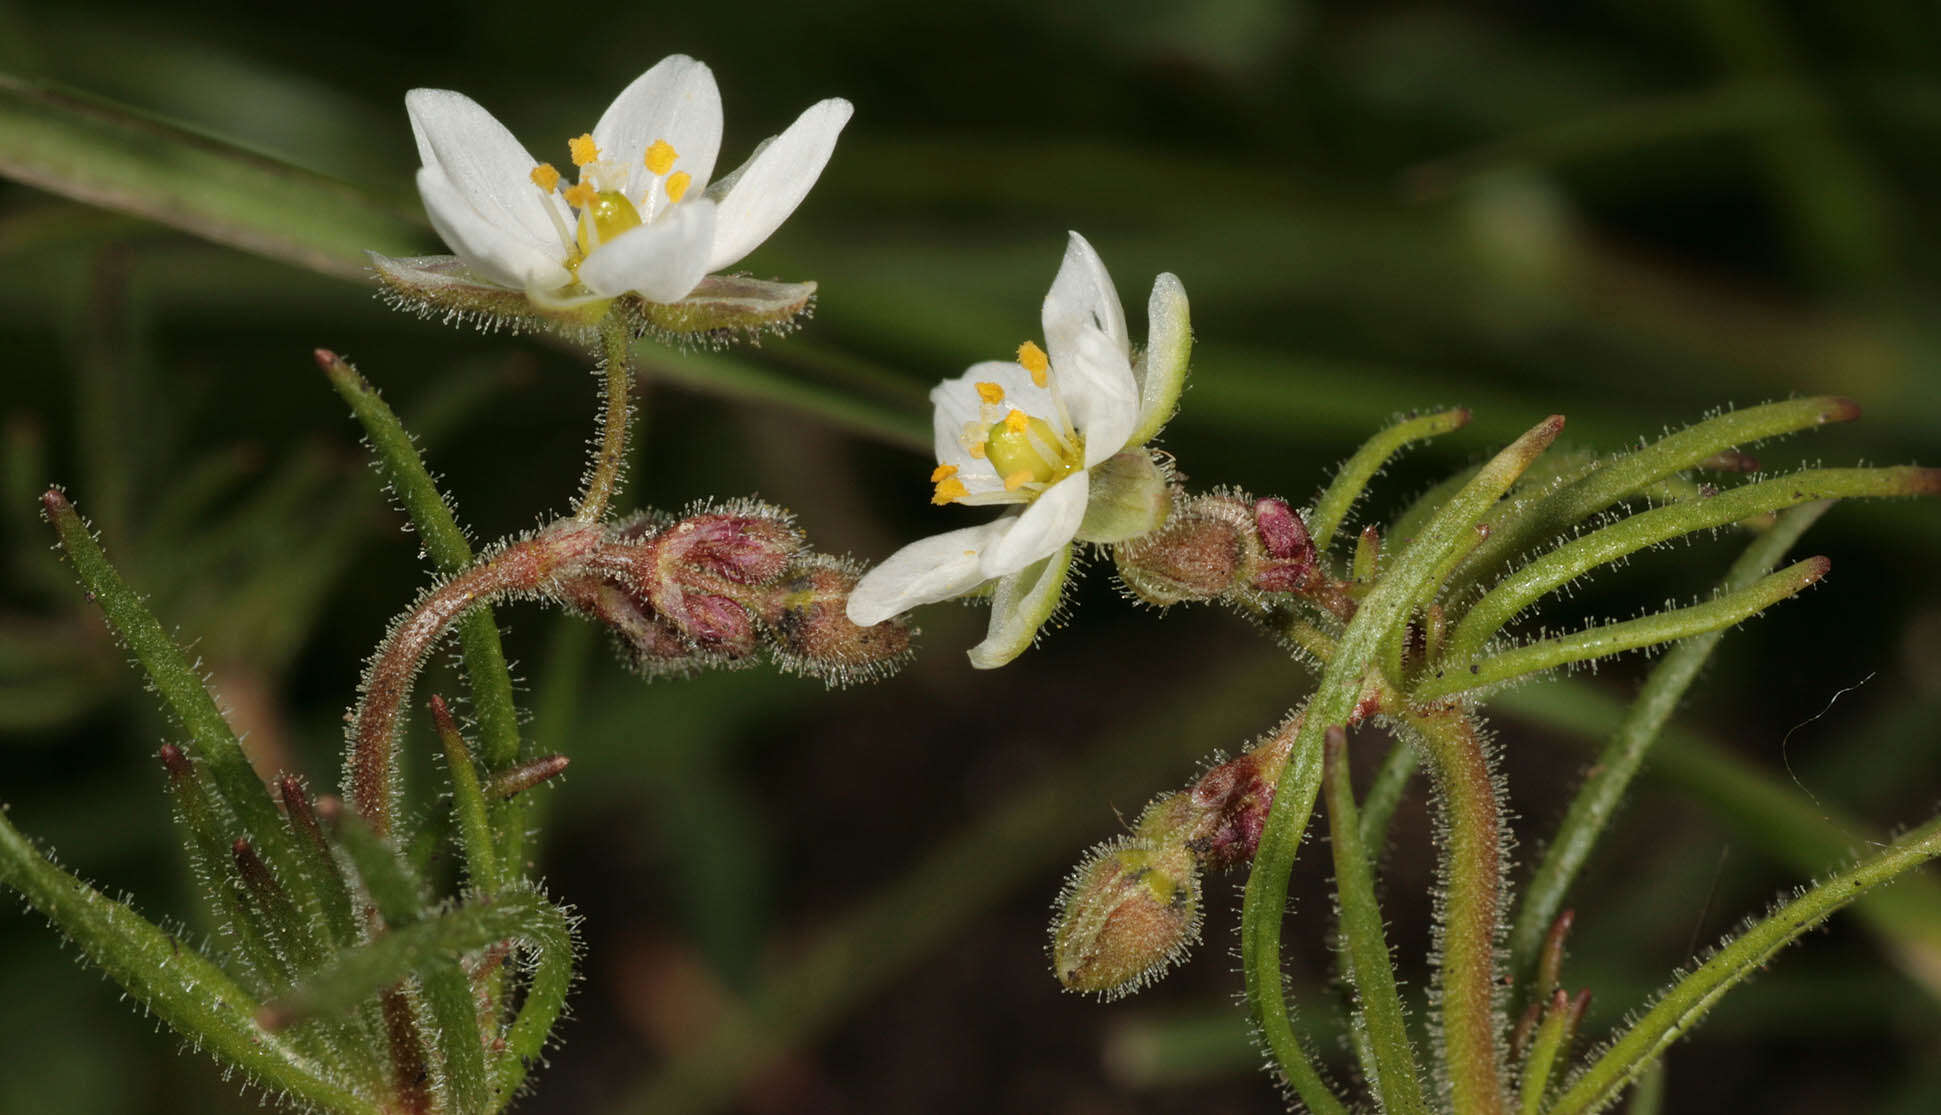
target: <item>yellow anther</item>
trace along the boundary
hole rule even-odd
[[[1012,433],[1024,433],[1029,427],[1029,416],[1020,410],[1014,408],[1008,412],[1003,421],[1006,430]]]
[[[560,174],[556,168],[549,163],[541,163],[533,168],[530,174],[531,181],[545,193],[551,194],[557,187],[560,180]]]
[[[934,505],[945,505],[962,499],[968,495],[968,491],[963,482],[953,477],[949,477],[938,483],[931,501]]]
[[[600,159],[600,152],[590,132],[569,140],[569,150],[572,162],[577,167],[583,167]]]
[[[592,204],[597,196],[597,191],[589,184],[582,182],[566,189],[563,195],[568,204],[577,209],[583,209]]]
[[[957,474],[959,470],[957,466],[948,464],[939,464],[929,478],[932,483],[939,483]]]
[[[667,178],[665,186],[668,197],[671,202],[679,202],[691,184],[691,177],[686,171],[675,173]]]
[[[995,404],[1003,401],[1005,397],[1005,392],[999,384],[991,382],[980,382],[975,384],[976,393],[984,403]]]
[[[651,173],[657,176],[668,174],[678,156],[676,150],[663,139],[657,139],[646,150],[644,157],[644,164]]]
[[[1004,477],[1004,486],[1007,491],[1014,491],[1037,478],[1034,470],[1028,468],[1016,471]]]
[[[1035,342],[1027,341],[1020,345],[1017,351],[1017,362],[1029,372],[1036,386],[1043,387],[1047,386],[1047,375],[1049,367],[1049,357]]]

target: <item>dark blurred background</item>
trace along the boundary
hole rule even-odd
[[[1360,439],[1406,408],[1468,404],[1475,423],[1398,463],[1377,484],[1369,521],[1555,411],[1577,447],[1615,449],[1728,405],[1823,391],[1853,396],[1866,418],[1760,450],[1761,460],[1941,464],[1936,205],[1941,192],[1941,20],[1932,4],[1770,2],[1495,4],[1114,3],[610,5],[221,3],[0,5],[0,70],[81,89],[354,185],[417,223],[403,91],[424,84],[468,92],[541,154],[588,127],[618,88],[667,52],[708,61],[726,101],[725,169],[821,96],[846,95],[858,110],[817,190],[748,268],[822,284],[814,319],[797,335],[723,353],[644,349],[645,434],[630,499],[656,508],[751,492],[791,508],[822,547],[875,561],[906,540],[972,520],[928,505],[927,387],[1028,338],[1071,227],[1104,255],[1139,333],[1152,275],[1182,276],[1199,340],[1190,391],[1164,442],[1192,480],[1309,500]],[[1124,603],[1096,562],[1062,628],[1004,671],[969,670],[981,610],[930,608],[918,662],[891,681],[835,692],[764,669],[644,686],[588,627],[525,607],[501,611],[536,740],[574,763],[547,803],[539,873],[584,915],[584,979],[526,1112],[1277,1111],[1235,1001],[1237,877],[1209,884],[1206,938],[1188,965],[1136,999],[1105,1005],[1059,994],[1044,957],[1045,921],[1064,870],[1155,794],[1275,724],[1309,682],[1238,618],[1202,608],[1159,616]],[[309,350],[345,351],[409,421],[480,542],[564,510],[579,473],[595,394],[584,358],[542,342],[450,329],[385,309],[368,288],[15,185],[0,184],[0,415],[5,416],[0,674],[0,791],[14,822],[108,892],[204,933],[152,756],[170,730],[51,553],[34,495],[60,481],[164,621],[194,645],[261,761],[331,785],[359,663],[426,575]],[[1580,887],[1568,983],[1595,991],[1588,1032],[1602,1035],[1687,959],[1782,891],[1840,862],[1797,853],[1726,804],[1736,786],[1776,786],[1852,844],[1929,816],[1941,794],[1941,517],[1932,503],[1836,507],[1801,545],[1834,560],[1825,585],[1729,636],[1666,746],[1742,760],[1715,784],[1654,769]],[[1669,1112],[1941,1111],[1941,937],[1893,937],[1847,917],[1790,952],[1668,1056]],[[34,914],[0,915],[0,1111],[107,1114],[256,1107],[65,951]],[[1553,826],[1612,706],[1631,696],[1644,662],[1513,692],[1494,719],[1526,862]],[[1288,963],[1304,1024],[1345,1080],[1323,846],[1310,844],[1297,871]],[[1740,547],[1732,535],[1641,556],[1555,605],[1553,626],[1704,593]],[[1395,950],[1420,1020],[1433,848],[1418,789],[1401,814],[1383,878]],[[415,781],[429,803],[439,777],[418,724]],[[458,692],[442,665],[420,691]]]

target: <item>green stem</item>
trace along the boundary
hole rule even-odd
[[[1423,750],[1436,780],[1440,836],[1437,972],[1443,1069],[1446,1075],[1452,1110],[1459,1115],[1497,1115],[1505,1110],[1500,983],[1496,980],[1496,947],[1504,887],[1501,817],[1488,761],[1475,721],[1459,707],[1409,710],[1404,723]]]
[[[1408,619],[1408,609],[1443,558],[1562,431],[1563,417],[1551,416],[1499,453],[1428,522],[1419,538],[1371,590],[1344,631],[1310,701],[1263,830],[1245,889],[1242,918],[1242,960],[1249,1004],[1268,1050],[1285,1079],[1316,1112],[1340,1112],[1344,1106],[1320,1082],[1294,1034],[1280,969],[1280,938],[1290,872],[1320,784],[1322,735],[1328,726],[1348,722],[1364,694],[1365,678],[1385,638]]]
[[[1362,842],[1348,763],[1345,733],[1334,725],[1325,737],[1323,786],[1340,909],[1340,927],[1348,975],[1358,1003],[1366,1038],[1363,1069],[1385,1115],[1420,1115],[1428,1110],[1423,1096],[1420,1070],[1402,1009],[1367,851]]]
[[[1410,443],[1453,431],[1467,424],[1471,413],[1466,409],[1461,408],[1411,418],[1386,428],[1369,439],[1342,466],[1316,503],[1307,525],[1316,551],[1325,553],[1340,525],[1372,479],[1388,460]]]
[[[1904,496],[1941,490],[1941,471],[1911,467],[1871,469],[1814,469],[1736,488],[1715,495],[1645,511],[1576,538],[1523,567],[1495,586],[1468,612],[1449,639],[1446,661],[1457,667],[1480,655],[1486,642],[1529,604],[1596,568],[1647,547],[1677,537],[1805,503],[1824,499]]]
[[[1768,576],[1739,591],[1721,594],[1706,603],[1645,616],[1635,620],[1595,626],[1576,634],[1544,640],[1500,653],[1462,669],[1438,670],[1408,694],[1413,702],[1431,701],[1576,662],[1600,658],[1713,631],[1738,623],[1801,591],[1823,578],[1831,563],[1824,557],[1813,557]]]
[[[1509,935],[1510,972],[1527,985],[1548,929],[1562,908],[1563,901],[1660,732],[1725,633],[1720,629],[1691,637],[1674,646],[1655,667],[1578,791],[1528,884]],[[1743,590],[1768,573],[1805,530],[1832,505],[1824,502],[1799,507],[1784,514],[1773,528],[1753,540],[1724,577],[1720,587],[1727,593]],[[1530,994],[1546,993],[1549,986],[1528,987]]]
[[[1713,1004],[1736,984],[1764,967],[1779,950],[1873,888],[1891,880],[1941,854],[1941,817],[1935,818],[1849,870],[1834,875],[1783,906],[1712,955],[1706,962],[1671,987],[1646,1013],[1605,1047],[1604,1052],[1573,1078],[1547,1115],[1574,1115],[1596,1111],[1614,1102],[1624,1088],[1673,1042],[1690,1030]]]
[[[602,361],[600,369],[602,406],[598,429],[598,442],[590,468],[585,479],[585,491],[575,505],[575,518],[582,523],[594,523],[601,520],[623,481],[627,442],[632,418],[632,400],[634,381],[630,330],[623,315],[615,310],[602,319],[599,328],[602,350]]]

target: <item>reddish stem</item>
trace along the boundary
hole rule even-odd
[[[346,791],[351,803],[380,837],[389,833],[397,787],[396,760],[398,727],[413,684],[430,652],[468,611],[511,595],[541,591],[563,574],[577,568],[601,544],[602,528],[566,521],[498,551],[426,594],[391,630],[374,655],[360,687],[360,698],[350,731],[350,757]]]

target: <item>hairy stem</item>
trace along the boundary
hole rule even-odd
[[[1444,1067],[1455,1114],[1498,1113],[1504,1110],[1502,1027],[1495,967],[1497,935],[1503,897],[1501,816],[1481,735],[1474,718],[1457,706],[1409,710],[1404,722],[1425,753],[1436,783],[1442,845],[1439,868],[1441,907],[1438,923],[1438,999]]]
[[[585,490],[575,505],[574,518],[581,523],[596,523],[603,517],[622,482],[632,415],[632,400],[634,380],[630,332],[621,313],[611,311],[601,322],[599,329],[602,349],[602,362],[600,367],[602,408],[593,460],[585,479]]]
[[[350,756],[346,790],[351,803],[380,836],[389,833],[397,793],[396,746],[400,718],[414,681],[430,652],[458,620],[471,610],[509,595],[540,590],[569,565],[592,550],[600,538],[600,529],[568,522],[512,544],[424,595],[394,626],[374,654],[360,686],[360,699],[349,734]]]
[[[1249,1003],[1264,1042],[1277,1067],[1312,1110],[1342,1111],[1342,1105],[1320,1082],[1293,1031],[1280,968],[1280,942],[1289,875],[1320,784],[1322,736],[1328,726],[1346,723],[1361,704],[1370,670],[1385,639],[1408,618],[1408,608],[1449,552],[1563,430],[1563,417],[1551,415],[1498,454],[1424,526],[1422,534],[1367,595],[1346,628],[1311,700],[1276,792],[1246,886],[1242,918],[1242,960]]]

